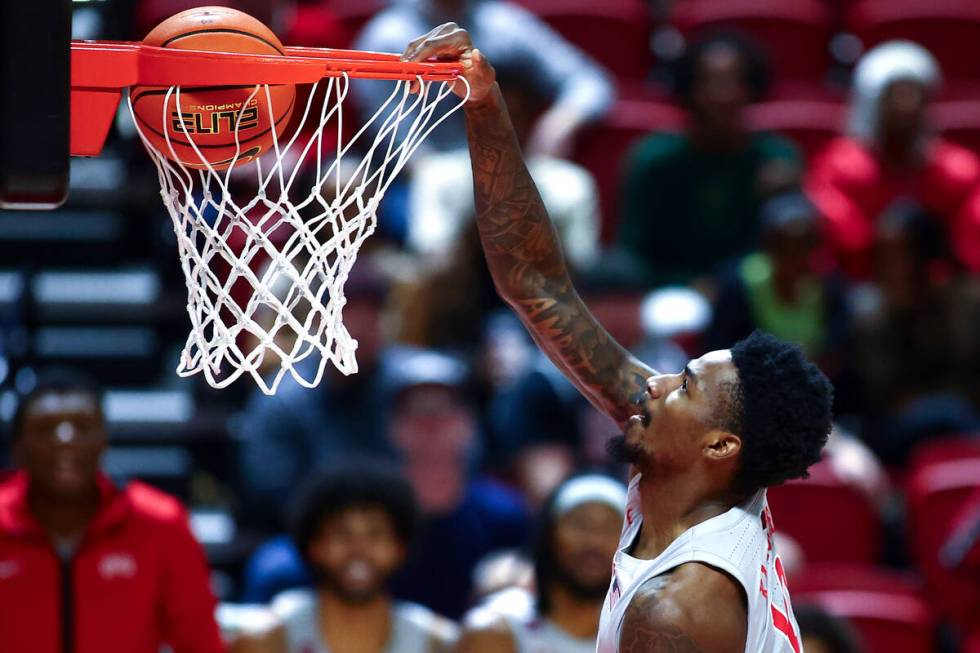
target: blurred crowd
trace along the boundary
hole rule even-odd
[[[608,332],[657,370],[680,371],[687,360],[763,329],[802,346],[835,384],[836,429],[811,478],[770,490],[770,502],[807,652],[980,652],[980,150],[980,84],[965,58],[980,62],[980,17],[971,1],[947,2],[931,16],[961,26],[934,34],[919,24],[931,7],[894,0],[674,1],[332,0],[225,2],[264,19],[287,44],[395,52],[441,22],[457,21],[493,63],[527,162],[558,232],[578,290]],[[328,373],[310,390],[287,379],[271,397],[244,381],[220,393],[171,376],[181,338],[183,283],[151,168],[131,128],[120,118],[105,156],[116,168],[73,170],[75,214],[109,205],[132,221],[122,264],[157,269],[150,329],[161,342],[148,369],[106,356],[58,356],[58,348],[22,345],[48,327],[39,297],[2,303],[11,313],[0,321],[0,405],[8,435],[0,455],[10,469],[0,487],[0,640],[5,651],[154,652],[165,642],[176,653],[231,651],[288,653],[433,651],[591,652],[622,519],[625,471],[606,462],[605,441],[618,427],[593,409],[536,347],[494,291],[476,232],[464,119],[457,113],[434,132],[384,198],[377,233],[367,242],[345,287],[344,323],[357,342],[358,374]],[[75,31],[79,38],[137,38],[165,17],[198,1],[76,2]],[[136,387],[190,397],[163,410],[186,412],[175,435],[153,439],[171,413],[136,431],[117,415]],[[0,262],[30,285],[46,267],[90,271],[116,259],[77,249],[51,264],[31,257]],[[359,82],[346,110],[370,116],[390,93],[381,82]]]

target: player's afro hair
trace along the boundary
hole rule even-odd
[[[293,504],[289,520],[290,534],[302,557],[307,560],[309,545],[316,538],[327,519],[349,508],[379,507],[388,515],[399,539],[408,550],[413,543],[420,517],[413,488],[396,467],[387,461],[361,458],[346,458],[340,463],[336,463],[318,472],[304,485]]]
[[[726,411],[725,426],[743,439],[735,486],[737,492],[747,494],[763,487],[778,485],[790,479],[806,477],[808,468],[819,460],[831,428],[833,389],[826,377],[804,354],[799,348],[760,331],[756,331],[730,349],[739,380],[732,390]]]

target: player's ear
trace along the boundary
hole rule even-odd
[[[730,459],[737,455],[740,452],[742,444],[741,439],[736,435],[724,430],[718,429],[714,429],[708,433],[703,449],[704,455],[714,460],[720,461]]]

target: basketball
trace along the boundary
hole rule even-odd
[[[279,138],[288,124],[295,102],[295,87],[291,85],[247,85],[214,87],[184,87],[171,93],[169,87],[135,86],[130,90],[133,112],[143,134],[156,150],[168,158],[187,167],[225,169],[231,166],[249,163],[273,147],[274,138]],[[144,44],[158,47],[268,55],[284,55],[282,43],[269,28],[248,14],[227,7],[200,7],[181,12],[162,22],[143,39]]]

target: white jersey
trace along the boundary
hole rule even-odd
[[[640,531],[642,517],[637,474],[630,483],[624,525],[619,547],[613,561],[613,575],[600,618],[597,653],[618,653],[621,628],[626,610],[640,587],[648,580],[689,562],[700,562],[726,572],[740,583],[747,597],[748,617],[745,653],[801,653],[800,634],[793,613],[781,561],[773,546],[773,528],[765,491],[761,491],[747,502],[687,530],[672,542],[657,558],[650,560],[637,559],[627,553]]]
[[[286,635],[288,653],[331,653],[321,636],[318,612],[318,599],[315,592],[310,590],[289,590],[276,596],[271,606],[273,611],[283,624]],[[421,605],[409,603],[394,603],[392,611],[392,632],[384,653],[428,653],[434,649],[433,644],[438,632],[443,635],[442,639],[451,638],[454,633],[446,632],[449,627],[448,622]]]

